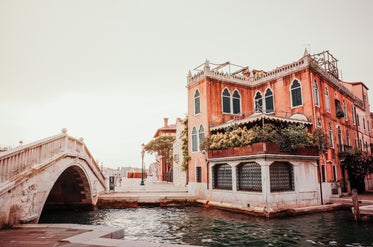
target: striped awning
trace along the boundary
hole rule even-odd
[[[312,122],[308,120],[306,116],[302,114],[295,113],[289,118],[288,118],[272,115],[260,113],[254,113],[254,114],[250,116],[243,119],[238,120],[234,120],[234,119],[228,121],[223,124],[211,127],[209,131],[214,131],[223,129],[232,125],[235,124],[241,125],[251,123],[259,122],[263,120],[268,120],[281,122],[286,123],[291,123],[308,125],[312,125]]]

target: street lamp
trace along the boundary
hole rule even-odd
[[[144,147],[146,145],[142,144],[142,149],[141,153],[142,159],[142,174],[141,181],[140,185],[142,186],[146,185],[144,183],[144,156],[145,152]]]

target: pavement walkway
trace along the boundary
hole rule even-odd
[[[123,239],[124,232],[121,228],[109,226],[78,225],[76,224],[26,224],[24,225],[17,225],[12,228],[0,230],[0,247],[15,247],[50,247],[54,246],[73,247],[110,247],[108,246],[126,247],[192,247],[189,245],[181,245],[161,243],[154,243],[142,241],[132,241]]]

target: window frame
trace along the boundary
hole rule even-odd
[[[233,190],[232,168],[232,166],[227,163],[218,163],[220,164],[215,164],[213,168],[213,189],[226,190]],[[220,180],[219,172],[223,172],[222,171],[218,169],[222,167],[224,167],[224,171],[223,175],[229,174],[230,172],[230,176],[223,177],[224,179],[228,179],[226,180],[231,183],[230,186],[223,186],[222,184],[218,184],[221,183],[225,184]]]
[[[197,142],[198,146],[198,150],[201,151],[202,151],[200,148],[200,146],[204,137],[205,137],[205,129],[202,124],[201,124],[198,130],[198,144]],[[201,132],[201,127],[202,129],[203,132]]]
[[[295,191],[295,187],[294,172],[293,166],[290,162],[276,161],[269,166],[270,187],[270,191],[271,193],[275,192]],[[284,180],[287,180],[288,185],[276,188],[275,185],[281,184]],[[285,164],[286,166],[287,172],[287,176],[285,177],[280,177],[280,175],[286,175],[286,173],[283,172],[279,169],[284,169]],[[277,171],[274,169],[278,169]]]
[[[222,101],[221,100],[222,104],[222,113],[230,114],[232,113],[231,98],[232,95],[231,95],[230,91],[226,86],[222,91],[221,95]],[[229,104],[229,112],[224,111],[224,98],[226,98],[229,100],[227,101]],[[224,95],[224,92],[227,91],[229,95],[228,97],[228,95]]]
[[[326,110],[329,114],[331,112],[330,101],[329,91],[327,87],[328,86],[325,86],[324,92],[325,100],[325,104]]]
[[[303,98],[302,89],[302,85],[300,80],[296,78],[295,77],[290,85],[290,89],[289,87],[290,92],[291,106],[292,110],[293,108],[302,107],[303,105]],[[294,105],[293,98],[293,92],[296,92],[294,91],[299,89],[300,91],[300,104],[298,105]],[[295,82],[298,82],[299,84],[300,85],[293,88],[293,86]],[[295,98],[297,95],[294,96],[294,97]]]
[[[273,91],[269,86],[264,92],[264,106],[263,108],[265,109],[265,113],[271,113],[275,112],[274,95]],[[272,98],[272,111],[268,111],[267,104],[267,100],[268,98]],[[271,93],[272,94],[268,96],[266,95],[269,90]]]
[[[261,165],[256,162],[243,162],[236,166],[237,187],[237,191],[245,191],[258,192],[262,192],[263,187],[262,182],[262,178]],[[242,176],[249,178],[243,181]],[[245,166],[249,166],[248,171],[245,171],[248,169],[244,169]],[[260,184],[260,187],[256,187],[255,184]],[[252,176],[254,172],[257,176]],[[245,184],[243,183],[246,182],[250,185]],[[245,172],[245,174],[242,173]]]
[[[194,98],[194,115],[197,115],[201,113],[201,99],[199,90],[198,87],[195,91]],[[196,110],[197,106],[196,104],[196,100],[198,100],[198,113]],[[198,96],[195,95],[198,93]]]
[[[238,89],[235,89],[232,94],[231,96],[232,102],[231,104],[232,110],[231,109],[232,114],[238,115],[242,113],[241,97],[240,93]],[[237,100],[238,100],[238,104],[239,110],[238,112],[235,112],[235,106],[234,101]],[[235,97],[234,94],[237,93],[238,95],[238,97]]]
[[[333,150],[334,148],[334,144],[333,133],[331,124],[329,121],[328,126],[328,133],[330,146]]]
[[[345,114],[344,117],[345,121],[348,121],[347,111],[347,107],[345,98],[343,98],[343,109]]]
[[[319,89],[318,84],[316,78],[314,78],[314,86],[313,84],[314,89],[314,93],[315,101],[314,103],[316,107],[320,107]]]
[[[254,112],[259,112],[263,113],[264,106],[263,105],[263,97],[262,93],[258,90],[258,92],[257,90],[254,96]],[[257,111],[257,101],[261,101],[261,111]],[[260,97],[261,98],[256,99],[258,98],[256,98],[259,93]]]
[[[191,149],[192,153],[194,152],[198,152],[199,148],[198,147],[198,134],[197,130],[195,126],[193,126],[191,134]]]

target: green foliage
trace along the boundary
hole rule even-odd
[[[290,148],[294,150],[300,148],[306,147],[308,146],[312,146],[312,138],[308,133],[307,128],[305,125],[299,124],[301,125],[294,124],[290,124],[280,130],[280,135],[283,139],[283,140],[287,141],[290,146]]]
[[[262,127],[257,125],[248,130],[246,126],[240,127],[237,125],[233,125],[225,128],[225,132],[220,132],[205,138],[203,142],[203,146],[205,150],[214,150],[225,149],[229,147],[241,147],[260,142],[274,142],[272,143],[285,142],[291,149],[295,149],[314,145],[315,141],[312,135],[308,133],[306,126],[302,125],[290,124],[281,129],[272,124],[266,124]],[[324,140],[322,135],[317,135],[317,141]]]
[[[272,124],[266,124],[263,126],[259,126],[257,125],[255,126],[251,129],[254,133],[254,138],[253,143],[264,142],[272,142],[277,143],[278,141],[279,136],[278,129]]]
[[[372,172],[373,172],[373,155],[369,155],[359,150],[355,151],[347,151],[346,154],[347,154],[344,161],[344,164],[347,170],[349,179],[350,181],[351,189],[355,188],[356,189],[360,192],[364,192],[365,190],[364,180],[365,176]]]
[[[182,170],[184,171],[188,171],[188,166],[189,160],[192,158],[189,156],[188,143],[188,118],[186,117],[183,122],[184,128],[182,132],[182,148],[181,146],[183,158],[182,161]]]
[[[173,145],[174,140],[175,142],[175,137],[173,136],[160,136],[147,143],[143,149],[151,154],[156,153],[166,158],[166,163],[170,164],[172,163]]]
[[[328,146],[329,145],[327,136],[325,134],[323,129],[321,128],[315,128],[315,129],[312,134],[312,143],[313,145],[318,147],[319,149],[319,150],[323,151],[327,150]]]

